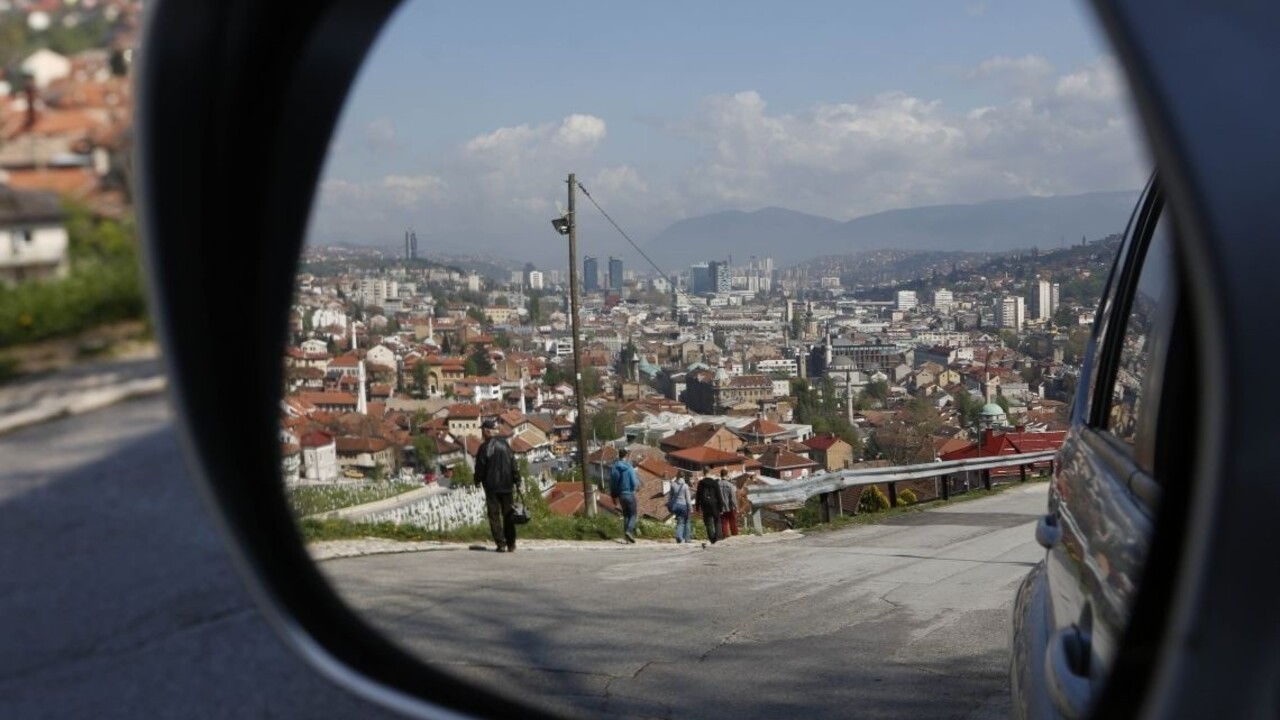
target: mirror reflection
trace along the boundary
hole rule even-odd
[[[1121,77],[1080,8],[927,3],[608,7],[584,3],[480,5],[411,2],[395,16],[367,61],[335,134],[297,276],[279,412],[283,484],[311,554],[342,596],[388,637],[449,674],[565,714],[682,717],[1002,714],[1008,707],[1008,620],[1016,586],[1044,556],[1033,529],[1045,509],[1052,451],[1062,444],[1094,309],[1147,169]],[[1007,465],[973,470],[963,462],[1008,457]]]

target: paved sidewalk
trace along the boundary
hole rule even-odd
[[[0,388],[0,434],[62,417],[76,415],[103,408],[127,399],[163,392],[167,384],[162,365],[154,350],[134,357],[85,363],[61,370],[21,378]]]

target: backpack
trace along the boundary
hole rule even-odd
[[[623,472],[620,466],[620,461],[616,461],[611,467],[610,472],[610,496],[615,497],[621,494],[622,488]]]

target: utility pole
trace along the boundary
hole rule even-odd
[[[595,517],[597,513],[596,487],[590,481],[587,471],[587,448],[585,436],[585,398],[583,393],[579,309],[580,303],[577,264],[575,197],[576,193],[576,176],[571,172],[568,176],[568,208],[566,216],[568,222],[572,347],[573,347],[575,380],[575,396],[577,412],[577,432],[578,464],[582,477],[585,508],[588,517]]]

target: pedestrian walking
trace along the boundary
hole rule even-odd
[[[675,518],[675,534],[677,543],[689,543],[693,540],[690,522],[690,515],[692,503],[692,493],[688,471],[681,471],[673,481],[668,495],[667,506]]]
[[[719,484],[714,476],[707,474],[699,482],[696,489],[695,500],[702,517],[709,541],[714,545],[719,538],[721,507]]]
[[[514,552],[516,548],[516,526],[512,517],[515,489],[523,483],[512,451],[505,437],[497,433],[496,423],[492,420],[485,420],[480,427],[484,440],[477,451],[475,473],[484,490],[486,509],[491,535],[499,552]]]
[[[612,465],[610,473],[610,494],[615,503],[622,511],[624,536],[628,543],[635,543],[634,536],[637,518],[637,498],[636,494],[639,489],[640,482],[633,466],[626,459],[628,455],[628,449],[624,447],[618,451],[619,459]]]
[[[727,470],[723,469],[720,472],[719,487],[721,502],[721,514],[720,518],[721,528],[720,538],[724,538],[738,535],[737,512],[737,487],[729,477]]]

